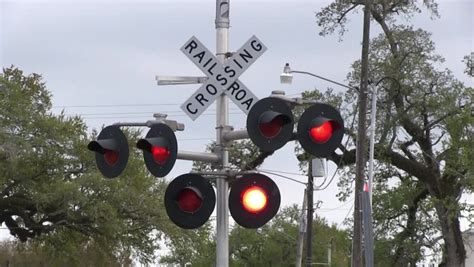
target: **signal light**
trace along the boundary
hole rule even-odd
[[[187,187],[189,188],[184,188],[178,195],[178,200],[177,198],[179,208],[183,211],[190,213],[194,213],[201,207],[202,203],[202,198],[200,195],[199,191],[192,187]]]
[[[261,188],[257,186],[252,186],[244,191],[242,194],[242,203],[244,208],[248,211],[254,213],[258,213],[263,210],[266,206],[267,202],[267,197],[265,191]]]
[[[211,184],[203,177],[197,174],[184,174],[174,179],[168,186],[165,193],[165,205],[166,211],[170,219],[178,226],[185,229],[192,229],[200,227],[208,220],[214,209],[216,200],[215,192]]]
[[[342,141],[344,129],[344,122],[339,112],[333,107],[327,104],[317,103],[306,109],[300,118],[297,128],[297,138],[304,150],[309,153],[317,157],[328,157],[335,151]]]
[[[164,177],[170,172],[176,162],[177,154],[177,142],[175,134],[170,127],[165,124],[155,124],[150,129],[145,138],[138,141],[136,147],[144,151],[144,160],[147,168],[155,177]]]
[[[106,126],[99,134],[96,141],[92,141],[87,145],[88,149],[95,152],[96,165],[101,173],[108,178],[114,178],[120,175],[125,168],[128,161],[129,153],[129,149],[127,140],[125,136],[118,126]]]
[[[274,151],[285,145],[293,136],[293,128],[294,122],[291,110],[287,103],[281,99],[272,97],[268,97],[260,100],[254,104],[248,115],[246,124],[249,137],[257,147],[264,151]]]
[[[264,225],[275,216],[279,208],[281,199],[279,189],[272,179],[262,174],[253,173],[251,174],[246,174],[237,180],[232,184],[229,196],[229,209],[232,216],[236,223],[246,228],[258,228]]]
[[[322,123],[315,123],[311,128],[309,133],[314,142],[319,143],[324,143],[328,141],[331,137],[333,132],[333,128],[331,122],[327,121],[326,121]]]

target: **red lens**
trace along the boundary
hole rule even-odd
[[[108,165],[113,166],[118,162],[119,157],[119,153],[117,151],[109,150],[105,149],[104,156],[105,161]]]
[[[310,134],[309,132],[311,139],[317,143],[324,143],[328,141],[332,136],[333,132],[333,128],[331,122],[327,121],[322,124],[318,126],[310,128]]]
[[[264,209],[266,207],[267,203],[267,196],[264,190],[261,188],[257,186],[252,186],[248,188],[242,193],[242,202],[244,209],[245,209],[249,212],[254,213],[258,213]]]
[[[282,116],[278,116],[274,118],[274,119],[267,123],[259,123],[259,129],[262,135],[267,138],[273,138],[277,136],[280,132],[283,126],[283,118]]]
[[[166,148],[165,147],[153,146],[151,149],[152,154],[155,162],[160,165],[164,165],[168,159],[170,155],[170,151]]]
[[[194,213],[201,207],[202,203],[202,199],[200,195],[194,190],[190,188],[183,188],[185,189],[181,190],[178,196],[178,205],[181,210],[190,213]]]

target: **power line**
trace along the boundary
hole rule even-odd
[[[179,103],[158,103],[156,104],[106,104],[86,105],[62,105],[52,106],[52,108],[89,108],[93,107],[96,108],[119,107],[125,107],[144,106],[171,106],[182,105]]]
[[[152,117],[150,116],[142,115],[144,116],[123,116],[117,117],[119,116],[101,117],[84,117],[82,118],[86,120],[101,119],[117,119],[136,118],[143,118]],[[199,116],[207,116],[216,115],[216,113],[204,113]],[[178,114],[174,115],[174,114],[171,116],[176,117],[183,117],[188,116],[185,114]],[[239,112],[234,112],[236,113],[228,113],[231,115],[245,115]]]
[[[161,111],[150,111],[130,112],[115,112],[95,113],[80,113],[72,114],[70,115],[90,116],[109,115],[136,114],[142,114],[146,115],[153,114],[158,112],[160,113],[164,113],[168,115],[173,115],[172,113],[182,114],[182,111],[180,110],[173,110],[163,111],[159,110]],[[207,114],[207,112],[214,112],[217,110],[213,109],[211,110],[206,110],[208,111],[202,114]],[[232,109],[229,109],[233,111],[238,111],[238,109],[234,109],[236,108]]]

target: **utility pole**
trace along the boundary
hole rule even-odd
[[[227,267],[229,263],[228,257],[229,253],[228,239],[229,231],[228,189],[229,187],[227,179],[217,179],[217,203],[216,250],[216,266],[223,267]],[[225,55],[228,51],[228,35],[230,19],[229,20],[230,0],[216,0],[216,18],[215,22],[216,32],[216,57],[223,65],[225,60]],[[216,147],[219,151],[221,155],[220,161],[221,171],[226,171],[229,163],[229,157],[228,150],[226,146],[223,133],[226,126],[229,125],[229,116],[228,99],[223,92],[217,99],[216,106],[217,111],[216,118]]]
[[[363,30],[362,52],[361,59],[361,74],[359,98],[358,109],[359,109],[358,120],[358,126],[356,152],[356,167],[355,184],[354,211],[353,234],[351,267],[358,267],[362,266],[362,218],[361,199],[362,187],[365,179],[364,178],[366,144],[366,131],[367,98],[368,76],[368,61],[370,30],[370,16],[371,0],[365,0]]]
[[[312,234],[313,212],[313,191],[314,185],[313,187],[312,163],[310,159],[308,162],[308,183],[306,191],[307,193],[307,204],[308,208],[307,213],[307,224],[306,237],[307,249],[306,266],[310,267],[311,265],[312,267]]]

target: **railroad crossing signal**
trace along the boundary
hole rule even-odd
[[[293,133],[293,116],[288,103],[280,98],[269,97],[260,100],[253,106],[247,118],[247,130],[249,137],[257,147],[264,151],[274,151],[280,148],[295,137],[299,142],[305,151],[316,157],[328,157],[335,151],[342,141],[344,130],[344,122],[339,112],[333,107],[327,104],[319,103],[314,104],[305,110],[301,116],[298,122],[296,134]]]
[[[152,126],[144,139],[140,139],[137,143],[137,148],[143,150],[144,159],[146,166],[150,173],[157,177],[164,177],[171,171],[176,161],[178,148],[176,136],[171,128],[165,124],[160,123]]]
[[[240,225],[246,228],[258,228],[264,225],[275,216],[279,208],[281,199],[279,189],[272,179],[262,174],[256,173],[249,174],[246,174],[234,182],[231,187],[229,195],[229,210],[234,220]]]
[[[297,128],[297,139],[305,151],[317,157],[328,157],[334,152],[341,143],[344,131],[344,122],[339,112],[333,107],[327,104],[317,103],[306,109],[300,118]]]
[[[190,173],[179,176],[172,181],[168,186],[165,193],[165,205],[166,211],[170,219],[178,226],[185,229],[192,229],[200,227],[208,220],[214,209],[216,200],[215,192],[210,182],[200,175]]]
[[[100,133],[97,138],[97,141],[93,141],[88,144],[88,149],[95,152],[95,156],[96,164],[100,172],[107,178],[114,178],[120,175],[127,165],[129,154],[129,149],[127,139],[121,130],[116,126],[106,126]]]
[[[268,97],[260,100],[256,103],[250,111],[247,118],[246,124],[249,137],[253,142],[256,145],[263,151],[274,151],[284,146],[293,136],[293,126],[294,124],[292,112],[287,102],[281,99],[272,97]]]
[[[244,112],[247,114],[253,105],[259,99],[237,78],[267,50],[263,44],[256,36],[252,36],[248,41],[222,65],[217,59],[197,38],[193,36],[182,46],[181,51],[199,68],[208,76],[208,80],[181,106],[182,110],[194,121],[201,113],[211,105],[218,96],[223,92]]]

